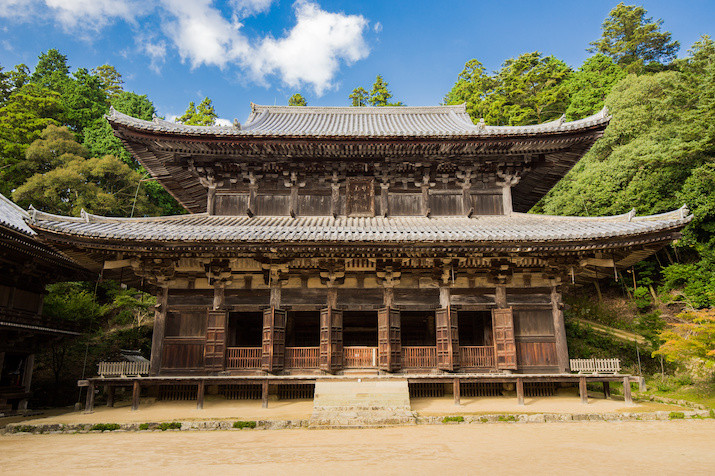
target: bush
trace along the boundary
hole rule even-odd
[[[248,428],[249,429],[255,429],[256,427],[256,421],[244,421],[238,420],[240,421],[235,421],[233,424],[233,428],[240,429]]]
[[[499,415],[498,417],[498,421],[509,422],[513,422],[517,421],[516,417],[513,415]]]
[[[30,425],[23,425],[15,427],[15,432],[28,432],[26,433],[33,432],[35,429],[35,427]]]
[[[89,429],[92,431],[112,431],[120,429],[120,425],[116,423],[99,423],[94,425]]]
[[[443,418],[442,422],[445,423],[455,422],[459,423],[464,422],[464,417],[462,416],[447,416]]]
[[[162,431],[164,431],[172,429],[181,429],[181,423],[179,422],[165,422],[160,424],[159,424],[158,428]]]
[[[149,423],[143,423],[139,425],[139,430],[148,430],[149,428]]]
[[[669,413],[669,419],[684,419],[685,417],[685,416],[684,412],[676,412],[674,411]]]

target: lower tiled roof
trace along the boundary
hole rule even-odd
[[[146,218],[118,218],[104,217],[83,213],[81,217],[64,217],[31,210],[30,224],[33,228],[50,234],[94,240],[120,240],[128,242],[158,242],[271,243],[423,243],[471,243],[568,242],[631,237],[665,231],[682,229],[692,218],[684,207],[675,211],[659,215],[636,217],[634,212],[612,217],[565,217],[515,213],[509,216],[449,217],[321,217],[213,216],[201,214]]]

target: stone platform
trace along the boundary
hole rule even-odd
[[[376,380],[372,379],[359,379],[352,380],[316,380],[313,413],[310,420],[310,427],[353,427],[382,426],[400,424],[414,424],[416,420],[416,415],[411,409],[407,379]]]

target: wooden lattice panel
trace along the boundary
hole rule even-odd
[[[289,385],[280,385],[277,387],[278,399],[310,399],[314,398],[315,386],[314,384],[291,384]]]
[[[466,397],[487,397],[502,396],[502,389],[503,387],[501,383],[491,383],[487,382],[485,383],[461,383],[460,390],[461,396]]]
[[[232,385],[223,385],[219,386],[219,393],[224,396],[228,400],[254,400],[261,399],[261,385],[257,384],[236,384]]]
[[[423,383],[409,383],[409,390],[410,398],[422,398],[443,397],[445,392],[444,384],[440,383],[430,383],[427,382]]]
[[[166,401],[195,400],[197,397],[197,385],[161,385],[159,391],[159,400]]]
[[[524,382],[524,393],[526,397],[540,397],[553,396],[556,392],[556,383],[550,382]]]

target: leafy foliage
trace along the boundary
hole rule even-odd
[[[401,101],[395,102],[389,102],[393,97],[392,92],[388,89],[389,84],[385,81],[381,75],[377,75],[374,83],[369,93],[364,87],[356,87],[349,96],[352,106],[359,107],[370,105],[375,107],[386,106],[401,106],[405,105]]]
[[[663,20],[654,21],[646,16],[647,11],[642,7],[619,3],[610,13],[602,25],[602,38],[590,44],[594,47],[588,51],[595,51],[610,56],[621,66],[632,72],[640,71],[644,65],[665,61],[673,60],[679,49],[679,43],[671,40],[671,33],[659,31]]]
[[[308,104],[306,99],[299,93],[295,93],[289,98],[288,105],[291,106],[307,106]]]
[[[570,101],[565,113],[567,120],[576,120],[594,114],[603,108],[607,96],[615,84],[626,76],[625,72],[608,57],[600,53],[586,60],[579,70],[570,77],[567,84],[570,96]]]
[[[351,106],[356,107],[362,107],[367,106],[369,95],[367,91],[362,87],[356,87],[349,96],[351,100]]]
[[[207,96],[197,107],[193,101],[192,101],[183,115],[177,119],[181,123],[189,125],[196,125],[209,126],[214,125],[217,115],[210,99]]]

